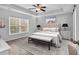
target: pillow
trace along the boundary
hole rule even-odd
[[[43,28],[43,31],[49,31],[49,28]]]
[[[58,24],[54,23],[51,23],[47,24],[47,27],[50,28],[54,27],[58,27]]]
[[[43,28],[43,31],[47,31],[54,32],[58,32],[58,28]]]
[[[53,32],[58,32],[58,28],[50,28],[50,31]]]

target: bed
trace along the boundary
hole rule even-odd
[[[61,42],[60,44],[61,40],[62,41],[61,33],[60,35],[59,27],[55,26],[51,27],[53,26],[50,27],[50,26],[46,27],[45,27],[40,31],[32,33],[32,34],[27,38],[32,39],[39,41],[39,40],[43,41],[48,42],[49,49],[50,51],[50,45],[51,47],[53,42],[54,43],[56,47],[60,47]],[[29,41],[29,40],[28,39],[28,41]]]
[[[56,47],[60,47],[61,42],[60,44],[61,40],[62,41],[61,33],[60,35],[59,28],[49,28],[45,27],[45,29],[44,27],[42,31],[35,32],[31,34],[28,38],[31,39],[39,41],[40,40],[41,41],[48,42],[49,49],[48,47],[49,51],[50,49],[50,45],[51,47],[53,42],[54,43]],[[29,40],[28,39],[28,41],[29,41]]]

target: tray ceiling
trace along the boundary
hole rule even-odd
[[[30,8],[34,8],[34,6],[31,6],[35,4],[10,4],[6,5],[6,4],[3,6],[8,6],[8,7],[16,9],[24,12],[27,13],[37,16],[35,15],[41,15],[45,16],[43,15],[54,14],[60,14],[73,12],[73,4],[41,4],[47,7],[44,9],[47,11],[45,12],[40,11],[42,12],[36,12],[35,9],[28,9]]]

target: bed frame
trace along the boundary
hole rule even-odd
[[[29,36],[28,39],[28,45],[30,41],[34,41],[42,43],[46,43],[48,46],[48,50],[50,50],[50,47],[55,44],[52,43],[52,38],[49,38],[51,39],[47,41],[48,38],[46,36],[44,40],[44,38],[40,40],[39,37],[37,38],[34,37],[34,34],[33,36]],[[43,37],[41,36],[40,36],[41,38]]]

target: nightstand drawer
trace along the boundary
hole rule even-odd
[[[62,38],[66,39],[70,39],[70,31],[61,31]]]

